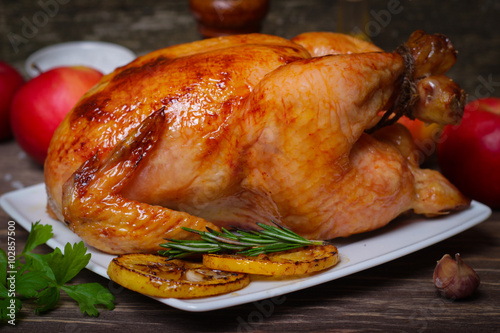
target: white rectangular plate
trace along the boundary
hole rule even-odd
[[[219,296],[188,300],[168,298],[164,299],[157,298],[158,301],[173,307],[183,310],[197,312],[214,310],[265,299],[296,291],[340,278],[387,262],[419,250],[457,234],[478,224],[487,219],[491,214],[491,208],[473,200],[470,208],[461,212],[434,219],[426,219],[409,216],[405,218],[399,218],[380,230],[343,239],[335,242],[339,252],[341,260],[339,264],[331,269],[311,276],[301,278],[281,280],[263,279],[254,280],[245,288],[237,292]],[[49,217],[46,211],[46,196],[44,183],[8,193],[0,197],[0,205],[15,221],[25,229],[30,230],[32,223],[39,221],[43,224],[53,225],[54,237],[46,243],[53,248],[58,247],[62,249],[67,242],[79,242],[81,239],[67,228],[64,224]],[[114,256],[101,252],[89,246],[88,250],[92,256],[87,268],[108,279],[107,268]]]

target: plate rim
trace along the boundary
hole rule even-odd
[[[399,258],[422,249],[456,235],[481,223],[490,217],[492,212],[491,208],[483,204],[473,200],[470,207],[463,211],[455,213],[455,217],[460,216],[464,221],[455,225],[452,229],[435,234],[424,240],[417,241],[391,250],[379,257],[372,257],[349,265],[351,258],[345,257],[341,250],[343,246],[339,246],[339,252],[341,259],[340,263],[333,268],[308,277],[290,280],[285,283],[281,281],[271,281],[271,288],[264,288],[255,292],[241,295],[240,291],[218,296],[189,300],[170,298],[162,298],[150,297],[164,304],[186,311],[197,312],[211,311],[257,301],[282,295],[308,288],[359,272]],[[16,197],[25,200],[30,197],[26,193],[37,194],[41,191],[45,194],[45,183],[41,183],[5,193],[0,196],[0,207],[24,229],[29,230],[33,221],[28,221],[21,211],[14,206],[13,201],[17,203]],[[388,233],[381,232],[373,237],[369,236],[365,239],[356,241],[346,246],[354,246],[359,242],[372,240],[378,237],[389,237],[394,230],[399,230],[404,233],[408,226],[421,224],[428,223],[433,219],[417,219],[416,223],[408,220],[401,228],[397,227]],[[106,268],[95,261],[91,259],[86,268],[109,280]],[[43,205],[43,212],[40,220],[48,218],[51,225],[66,228],[63,223],[48,216]],[[59,247],[63,249],[65,244],[61,244],[52,237],[46,244],[52,248]],[[111,257],[114,255],[105,254],[87,245],[88,251],[94,255],[103,255]],[[262,282],[253,280],[250,285]],[[273,287],[273,283],[279,286]]]

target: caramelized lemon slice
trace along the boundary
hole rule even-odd
[[[108,267],[108,274],[111,280],[127,288],[149,296],[171,298],[193,298],[218,295],[238,290],[248,285],[250,281],[246,274],[213,270],[205,267],[201,264],[178,260],[168,260],[163,256],[148,254],[126,254],[114,258]]]
[[[282,276],[306,274],[320,271],[332,267],[338,263],[339,259],[337,247],[330,245],[308,246],[296,249],[268,254],[262,254],[258,256],[252,257],[237,255],[211,254],[207,254],[203,256],[203,264],[207,267],[219,270],[243,273],[273,276]]]

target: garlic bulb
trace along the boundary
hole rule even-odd
[[[441,260],[437,263],[433,276],[434,283],[438,290],[442,296],[451,299],[459,299],[471,296],[478,287],[480,283],[480,279],[477,273],[472,268],[465,264],[458,253],[455,256],[455,260],[448,254],[444,255]]]

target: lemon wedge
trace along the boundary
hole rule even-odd
[[[249,284],[250,280],[247,274],[221,271],[207,268],[202,263],[194,263],[181,260],[169,260],[165,257],[159,255],[145,254],[125,254],[114,258],[108,266],[108,274],[111,280],[131,290],[150,296],[166,298],[194,298],[218,295],[235,291],[245,287]]]
[[[203,255],[203,265],[209,268],[224,271],[272,276],[286,276],[307,274],[320,271],[335,266],[339,261],[339,257],[337,249],[334,245],[328,244],[329,245],[307,246],[297,249],[267,254],[263,254],[253,257],[245,256],[234,254],[207,254]]]

